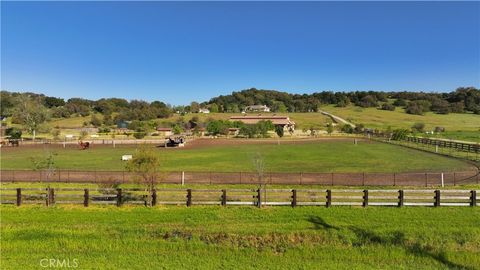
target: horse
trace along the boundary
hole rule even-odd
[[[86,142],[80,141],[79,144],[80,149],[83,150],[88,149],[90,147],[90,143],[88,142]]]

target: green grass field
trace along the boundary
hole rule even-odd
[[[475,142],[480,143],[480,131],[447,131],[447,132],[436,134],[435,137],[446,139],[458,140]]]
[[[351,121],[356,124],[361,123],[368,127],[384,129],[390,126],[393,128],[405,128],[410,129],[414,123],[420,122],[425,124],[425,130],[432,130],[437,126],[444,127],[447,132],[458,131],[477,131],[480,137],[480,115],[470,114],[464,114],[452,113],[445,115],[429,112],[424,115],[416,115],[406,114],[403,109],[398,108],[394,111],[390,111],[380,110],[376,108],[363,108],[354,106],[350,106],[343,108],[330,105],[321,108],[323,110],[343,118]]]
[[[461,208],[400,208],[302,207],[293,209],[289,207],[275,207],[260,209],[249,207],[157,207],[153,208],[137,207],[92,207],[86,208],[70,206],[60,207],[27,206],[21,208],[2,206],[2,254],[1,269],[42,269],[40,265],[42,258],[75,261],[79,264],[77,269],[320,269],[477,269],[480,264],[480,209],[467,207]]]
[[[263,156],[266,171],[279,172],[384,172],[441,171],[464,170],[472,167],[468,164],[459,160],[388,144],[360,141],[358,145],[354,145],[352,141],[339,141],[325,140],[317,142],[289,144],[253,144],[215,145],[192,149],[169,149],[157,148],[156,150],[161,160],[162,170],[169,171],[217,171],[221,172],[236,171],[254,171],[253,159],[257,152]],[[104,146],[94,146],[90,149],[82,151],[76,148],[64,149],[59,146],[52,147],[51,151],[55,154],[55,164],[58,169],[95,170],[123,170],[125,165],[120,159],[123,154],[135,154],[136,146],[120,146],[116,148]],[[49,147],[37,148],[25,147],[2,149],[1,164],[2,169],[33,169],[32,158],[40,159],[45,158]]]

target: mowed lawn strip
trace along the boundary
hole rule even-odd
[[[260,209],[252,207],[157,207],[153,208],[137,207],[94,207],[86,208],[69,206],[52,208],[29,206],[16,207],[2,206],[2,269],[39,269],[41,258],[78,259],[79,269],[182,269],[186,268],[201,269],[353,269],[476,269],[480,263],[480,208],[426,208],[402,208],[302,207],[276,207]]]
[[[361,141],[357,146],[353,142],[335,141],[326,141],[304,144],[252,144],[230,145],[215,145],[194,149],[171,149],[155,148],[161,160],[162,170],[169,171],[190,171],[245,172],[254,171],[253,160],[256,153],[260,153],[264,160],[266,172],[385,172],[389,173],[398,172],[427,172],[434,171],[439,172],[468,170],[472,166],[462,161],[433,154],[388,144]],[[121,156],[125,154],[135,154],[136,146],[117,146],[116,148],[103,146],[95,146],[87,150],[80,150],[76,148],[68,148],[64,149],[58,146],[46,146],[42,148],[21,147],[2,150],[1,159],[1,169],[33,169],[32,158],[38,160],[45,159],[49,151],[55,153],[55,166],[60,169],[89,170],[124,170],[126,163],[121,161]]]

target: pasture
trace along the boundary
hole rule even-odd
[[[172,171],[254,172],[253,158],[259,152],[263,158],[266,172],[385,172],[389,173],[398,172],[441,172],[467,170],[472,168],[470,164],[462,161],[416,150],[388,144],[366,141],[360,141],[357,145],[353,144],[353,139],[330,139],[310,141],[281,141],[278,145],[276,140],[198,140],[188,143],[187,147],[174,149],[155,148],[161,160],[161,170]],[[54,153],[55,167],[59,169],[92,170],[106,171],[111,170],[123,170],[126,164],[119,159],[123,154],[134,154],[137,146],[133,145],[128,146],[124,145],[115,147],[103,145],[93,145],[89,150],[80,150],[75,146],[71,146],[64,149],[59,145],[43,145],[34,147],[2,148],[1,161],[1,169],[33,169],[32,159],[40,160],[45,158],[49,152]],[[156,147],[150,144],[146,147]]]
[[[320,267],[330,269],[350,269],[354,264],[356,269],[476,269],[480,263],[480,211],[478,207],[452,208],[417,208],[297,207],[270,207],[259,209],[251,207],[153,207],[91,207],[87,208],[71,206],[57,207],[32,206],[16,207],[2,206],[2,269],[39,269],[41,259],[48,258],[78,262],[78,269],[118,269],[126,266],[130,269],[260,269],[315,269]]]
[[[424,115],[418,115],[406,114],[402,108],[397,108],[393,111],[380,110],[376,108],[363,108],[355,106],[340,107],[336,107],[332,105],[328,105],[321,108],[321,109],[350,121],[356,124],[362,123],[367,127],[373,128],[386,129],[389,125],[393,128],[404,128],[409,129],[416,123],[425,123],[425,130],[432,130],[437,126],[444,127],[447,132],[452,132],[450,135],[454,140],[458,134],[452,133],[460,130],[460,136],[463,131],[477,132],[477,142],[480,138],[480,115],[470,114],[464,113],[460,114],[456,113],[452,113],[445,115],[429,112]]]

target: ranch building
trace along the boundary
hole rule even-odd
[[[257,123],[260,121],[266,121],[270,120],[275,126],[279,126],[283,127],[285,131],[294,131],[295,126],[295,122],[291,121],[288,116],[250,116],[245,115],[241,116],[234,116],[230,117],[229,121],[239,121],[243,123],[248,125],[252,125]]]
[[[159,136],[163,136],[166,137],[173,135],[173,133],[172,128],[163,127],[159,127],[155,130],[159,133]]]
[[[253,105],[249,106],[246,106],[244,110],[244,112],[270,112],[270,108],[268,106],[264,105]]]

